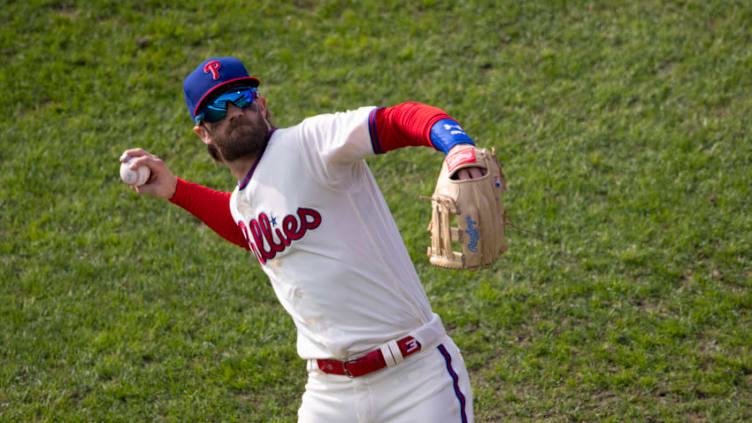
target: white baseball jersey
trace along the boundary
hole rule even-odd
[[[371,350],[388,341],[400,338],[434,318],[429,302],[390,212],[364,159],[374,154],[368,124],[369,113],[376,108],[364,107],[353,111],[315,116],[295,126],[274,131],[266,149],[246,178],[232,193],[230,207],[232,215],[269,278],[279,301],[292,317],[297,328],[297,351],[303,359],[322,358],[345,359]]]

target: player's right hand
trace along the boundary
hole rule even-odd
[[[146,166],[150,169],[151,173],[149,180],[143,185],[137,187],[132,186],[133,189],[140,194],[145,194],[161,198],[170,199],[175,193],[177,182],[177,178],[160,158],[140,148],[133,148],[125,151],[120,158],[121,163],[127,160],[128,156],[132,159],[130,169],[135,170],[142,166]]]

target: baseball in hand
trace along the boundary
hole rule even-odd
[[[146,166],[142,166],[135,170],[130,170],[130,164],[131,158],[129,157],[125,162],[121,163],[120,172],[120,176],[124,183],[135,186],[140,186],[146,183],[150,176],[150,169]]]

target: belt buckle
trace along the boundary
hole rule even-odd
[[[348,363],[353,363],[357,360],[347,360],[342,362],[342,366],[345,377],[346,376],[352,379],[352,378],[356,378],[355,377],[346,367]]]

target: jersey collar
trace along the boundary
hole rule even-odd
[[[267,136],[266,140],[266,144],[263,149],[258,156],[246,175],[242,181],[238,181],[238,189],[242,191],[249,183],[254,173],[257,166],[260,162],[273,134],[277,128],[272,127]]]

